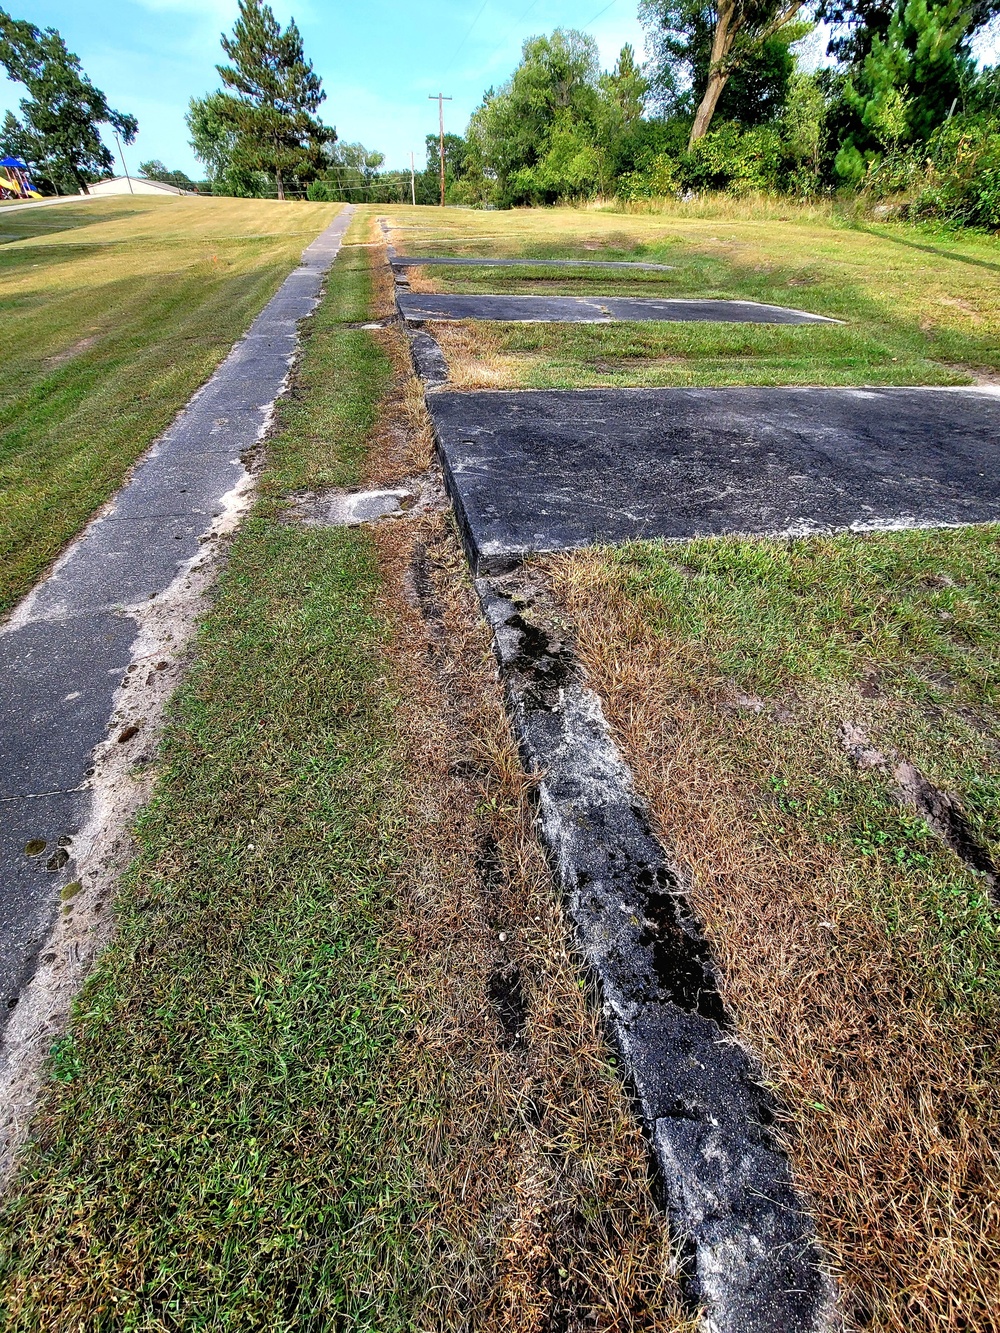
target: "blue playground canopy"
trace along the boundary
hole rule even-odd
[[[0,159],[0,167],[12,167],[24,171],[28,170],[26,162],[14,157],[8,156]]]

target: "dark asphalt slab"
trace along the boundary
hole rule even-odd
[[[685,539],[700,535],[788,534],[1000,521],[1000,395],[986,390],[910,389],[734,388],[454,393],[440,390],[428,398],[447,481],[474,565],[481,573],[496,570],[527,554],[643,538]]]
[[[429,266],[467,267],[538,268],[570,268],[653,271],[675,271],[674,266],[636,261],[612,261],[561,259],[535,259],[523,257],[509,258],[491,258],[442,256],[422,257],[394,255],[390,260],[392,268],[407,268]]]
[[[516,322],[564,322],[607,323],[619,321],[714,322],[768,324],[831,324],[839,321],[793,309],[747,301],[666,299],[647,297],[595,297],[523,295],[428,294],[398,291],[396,301],[405,322],[484,320]]]
[[[57,914],[60,889],[76,877],[72,841],[86,822],[90,803],[86,785],[94,747],[106,736],[116,692],[129,665],[139,623],[133,608],[165,591],[200,548],[200,539],[224,508],[224,498],[245,475],[241,454],[259,440],[269,406],[281,392],[296,345],[298,322],[312,311],[351,214],[347,209],[304,252],[302,260],[221,367],[141,461],[107,513],[98,519],[0,631],[0,1030],[35,968],[37,956]],[[28,844],[44,844],[44,851],[29,856]]]

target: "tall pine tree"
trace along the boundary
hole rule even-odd
[[[314,177],[323,164],[323,146],[336,140],[336,131],[323,125],[315,114],[325,98],[320,79],[304,56],[302,37],[293,18],[283,32],[269,5],[257,0],[239,0],[239,15],[231,37],[221,36],[222,47],[231,64],[217,67],[226,90],[214,100],[220,118],[232,128],[236,137],[232,163],[245,171],[264,171],[274,177],[279,200],[285,198],[285,182],[294,177],[302,181]]]

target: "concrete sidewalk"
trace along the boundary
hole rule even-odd
[[[129,481],[0,630],[0,1031],[15,1008],[58,913],[61,889],[80,877],[76,839],[91,813],[89,782],[94,749],[103,740],[134,661],[138,636],[147,618],[199,561],[204,542],[244,506],[251,484],[241,456],[263,437],[297,347],[298,323],[316,307],[325,275],[338,251],[353,210],[349,205],[304,253],[301,261],[219,368],[137,466]],[[144,662],[143,671],[156,671],[156,662]]]

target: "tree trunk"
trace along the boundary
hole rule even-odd
[[[284,201],[285,197],[282,176],[280,168],[276,168],[276,173],[277,195],[279,201]]]
[[[726,61],[731,51],[740,24],[736,17],[736,0],[720,0],[710,55],[708,83],[697,111],[689,139],[688,150],[707,133],[719,99],[729,77]]]

